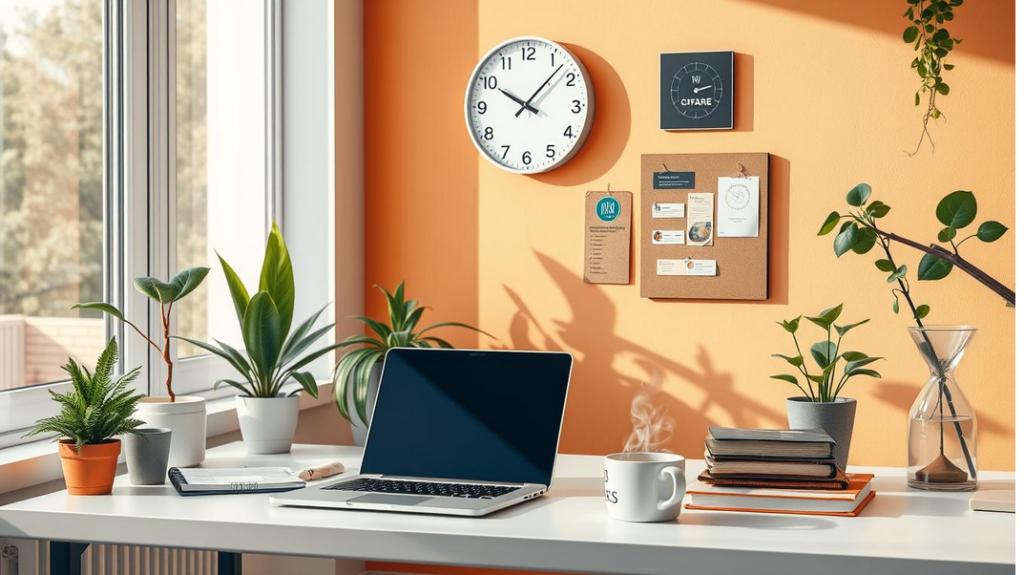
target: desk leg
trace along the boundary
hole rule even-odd
[[[82,556],[89,545],[81,543],[74,543],[55,541],[51,541],[49,548],[50,570],[50,575],[81,575],[82,571]]]
[[[229,552],[219,551],[217,555],[218,575],[242,575],[242,554]]]

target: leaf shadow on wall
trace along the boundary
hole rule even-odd
[[[549,330],[534,314],[525,300],[512,287],[504,286],[516,309],[509,326],[511,349],[526,350],[567,351],[575,358],[562,436],[561,452],[603,454],[620,451],[631,431],[630,408],[632,400],[645,383],[665,393],[653,393],[651,401],[677,421],[674,435],[662,447],[690,457],[700,457],[704,451],[702,441],[709,425],[723,424],[744,427],[785,426],[784,416],[752,400],[737,390],[734,375],[717,367],[706,348],[699,346],[693,360],[684,363],[656,353],[617,334],[615,330],[617,312],[613,300],[598,286],[584,284],[575,272],[545,254],[534,252],[540,263],[569,306],[569,320],[552,320],[556,330]],[[666,386],[675,387],[680,380],[700,389],[691,402],[680,402]],[[642,379],[636,378],[623,370],[630,365],[647,375]]]
[[[909,415],[910,411],[917,396],[925,384],[925,379],[918,383],[885,381],[872,386],[872,394],[884,403]],[[978,421],[978,435],[991,434],[1002,436],[1011,436],[1014,430],[1000,422],[990,418],[981,413],[974,411]]]
[[[544,183],[563,186],[574,186],[595,180],[614,166],[622,154],[631,131],[631,116],[629,99],[623,82],[610,63],[590,50],[573,44],[563,44],[581,60],[589,72],[594,89],[594,117],[591,131],[585,143],[576,156],[563,166],[550,172],[529,176]]]

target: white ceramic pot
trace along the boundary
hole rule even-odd
[[[286,397],[259,398],[236,395],[237,411],[241,433],[247,452],[253,454],[276,454],[290,452],[297,424],[299,409],[299,396],[295,395]]]
[[[173,403],[165,397],[142,398],[137,406],[136,417],[146,422],[146,427],[171,429],[171,440],[168,467],[190,467],[198,465],[205,460],[206,440],[206,411],[205,398],[196,396],[177,396]]]

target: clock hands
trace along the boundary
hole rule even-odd
[[[694,89],[694,94],[698,93],[703,90],[712,88],[714,86],[709,84],[709,85]]]
[[[530,97],[522,106],[519,110],[515,115],[517,117],[529,106],[536,97],[543,89],[555,76],[564,66],[562,63],[544,82]]]
[[[512,100],[519,104],[524,108],[535,114],[539,114],[539,110],[532,106],[527,102],[516,96],[503,88],[498,89],[505,95]]]

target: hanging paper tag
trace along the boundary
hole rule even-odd
[[[605,192],[591,191],[586,194],[584,282],[588,283],[603,284],[628,284],[630,280],[631,234],[631,214],[632,192]]]

